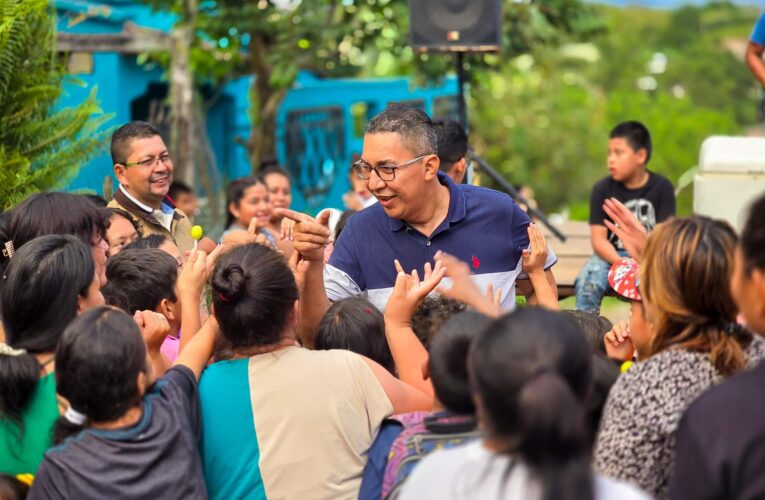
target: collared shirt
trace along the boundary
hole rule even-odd
[[[447,216],[429,238],[403,221],[389,217],[380,204],[376,204],[353,215],[338,239],[329,262],[325,268],[324,279],[328,297],[332,301],[358,295],[366,296],[377,308],[383,310],[395,283],[397,273],[394,267],[394,259],[398,259],[406,271],[416,269],[421,273],[426,262],[433,263],[435,253],[441,250],[468,263],[472,267],[473,280],[482,291],[491,283],[496,289],[502,289],[501,306],[509,311],[515,307],[515,280],[528,278],[522,271],[522,251],[529,246],[527,230],[530,219],[508,195],[485,188],[454,183],[446,174],[438,172],[439,183],[449,188],[450,199]],[[550,249],[545,268],[551,267],[557,259]]]
[[[144,204],[131,194],[120,184],[119,188],[121,192],[131,200],[134,204],[147,213],[152,215],[164,228],[170,231],[173,219],[174,209],[176,207],[171,207],[164,199],[160,206],[160,209],[154,209]]]
[[[182,254],[193,249],[195,240],[191,235],[191,223],[184,213],[176,208],[171,199],[167,197],[162,201],[161,210],[154,210],[137,200],[126,191],[121,185],[109,203],[108,207],[120,208],[130,213],[133,219],[140,226],[143,236],[154,234],[160,234],[166,236],[174,242]]]

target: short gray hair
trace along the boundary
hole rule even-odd
[[[422,110],[408,106],[392,104],[373,118],[367,125],[365,134],[384,133],[396,133],[400,135],[406,147],[415,155],[436,154],[438,145],[436,132],[430,117]]]

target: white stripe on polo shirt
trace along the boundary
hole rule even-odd
[[[393,290],[393,287],[366,290],[362,291],[350,276],[336,267],[326,264],[324,271],[325,286],[329,300],[336,301],[355,296],[360,296],[368,299],[375,307],[384,312],[388,300]],[[517,268],[510,272],[504,272],[477,274],[471,275],[471,279],[480,291],[486,291],[489,285],[496,291],[501,289],[501,307],[508,312],[514,310],[516,306],[516,291],[515,282],[522,274],[522,262],[518,262]],[[557,258],[550,248],[545,266],[546,269],[555,264]],[[445,277],[439,285],[446,288],[451,288],[451,279]],[[431,295],[437,294],[434,291]]]

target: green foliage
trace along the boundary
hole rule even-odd
[[[57,187],[73,176],[77,171],[103,144],[103,134],[96,132],[106,119],[101,113],[93,90],[85,101],[75,108],[55,110],[54,105],[62,94],[66,76],[53,48],[55,33],[53,13],[47,0],[0,0],[0,127],[0,208],[6,211],[32,193]]]
[[[744,64],[729,50],[731,34],[746,38],[758,13],[723,2],[702,7],[687,6],[674,11],[655,11],[637,8],[600,7],[598,11],[609,31],[591,38],[591,43],[565,45],[561,48],[535,47],[530,53],[503,63],[498,72],[476,74],[471,95],[471,141],[512,183],[532,185],[542,210],[548,212],[569,208],[572,218],[587,220],[590,189],[596,180],[608,174],[605,167],[608,132],[616,123],[631,119],[641,120],[651,129],[655,152],[649,168],[664,174],[677,184],[683,173],[697,164],[701,143],[710,135],[743,134],[746,127],[755,123],[757,86]],[[678,212],[685,215],[692,210],[691,188],[682,191],[678,198]],[[654,90],[640,90],[637,80],[648,77],[656,85]],[[651,60],[666,56],[666,68],[650,67]]]
[[[286,8],[285,3],[268,0],[212,0],[200,3],[195,19],[197,39],[192,50],[192,67],[200,82],[216,84],[240,75],[254,75],[265,82],[253,85],[251,103],[253,136],[268,135],[276,104],[291,85],[300,69],[309,70],[321,76],[335,77],[413,75],[421,82],[442,77],[454,69],[453,56],[415,53],[409,45],[409,4],[401,0],[378,0],[348,1],[326,0],[296,1]],[[558,45],[568,34],[575,33],[582,37],[598,33],[604,27],[596,15],[579,0],[540,0],[526,3],[506,1],[504,9],[504,45],[510,54],[524,53],[537,46]],[[181,22],[187,19],[190,0],[144,0],[155,8],[179,13]],[[502,59],[495,55],[472,56],[470,62],[472,70],[501,67]],[[258,144],[273,144],[273,138],[265,137],[246,142],[253,157],[257,157]]]

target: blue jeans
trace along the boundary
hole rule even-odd
[[[575,281],[576,305],[576,309],[599,314],[601,303],[603,297],[610,287],[608,283],[608,272],[610,268],[610,264],[595,253],[587,262],[580,272]],[[627,256],[625,251],[619,251],[619,256]]]

